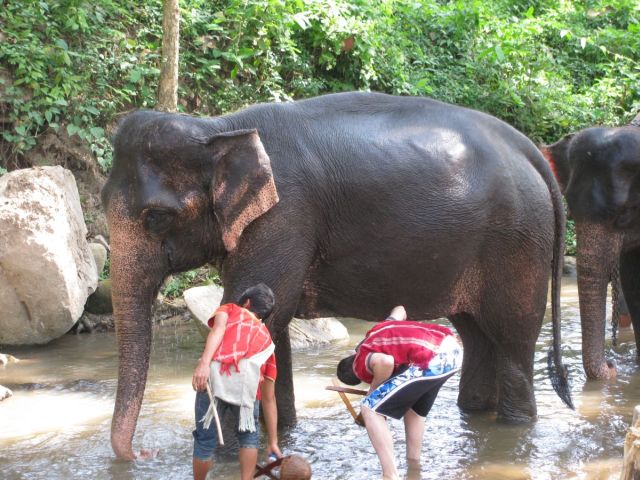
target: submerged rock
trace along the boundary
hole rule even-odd
[[[88,299],[85,308],[87,312],[95,314],[108,314],[113,312],[111,288],[111,279],[106,279],[100,281],[96,290]]]
[[[0,385],[0,401],[2,401],[12,396],[13,396],[13,392],[9,389]]]
[[[303,319],[293,318],[289,325],[289,331],[291,346],[293,350],[348,339],[349,335],[345,326],[335,318]],[[204,339],[208,335],[209,329],[207,322],[221,302],[223,294],[223,288],[215,285],[190,288],[184,292],[184,298],[196,326]]]

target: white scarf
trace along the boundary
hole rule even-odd
[[[226,402],[240,407],[239,430],[253,432],[257,430],[253,416],[253,412],[256,395],[260,382],[262,365],[266,362],[276,348],[272,342],[267,348],[250,357],[241,359],[238,363],[238,371],[234,368],[229,369],[232,375],[220,374],[220,361],[211,361],[209,381],[212,387],[214,399],[202,420],[205,429],[209,427],[213,418],[213,409],[216,408],[215,399],[219,398]]]

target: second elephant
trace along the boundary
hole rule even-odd
[[[566,136],[554,144],[540,148],[553,168],[576,226],[578,283],[582,336],[582,353],[585,372],[589,379],[606,379],[616,376],[615,364],[606,360],[604,355],[607,287],[618,265],[621,284],[633,325],[636,343],[640,348],[640,248],[640,114],[627,126],[610,128],[602,127],[588,128]]]

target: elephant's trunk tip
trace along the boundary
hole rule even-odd
[[[564,403],[573,410],[575,409],[571,396],[571,393],[568,376],[568,370],[565,364],[554,362],[554,352],[551,348],[548,353],[548,370],[553,388]]]

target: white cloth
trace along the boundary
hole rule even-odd
[[[274,351],[275,346],[272,342],[267,348],[251,357],[241,359],[238,363],[238,371],[232,366],[230,370],[231,376],[220,372],[220,362],[216,361],[211,362],[209,379],[214,398],[218,398],[226,402],[240,407],[239,431],[257,431],[253,415],[254,404],[261,377],[261,368]],[[202,420],[205,428],[209,428],[213,415],[213,409],[217,407],[213,401]]]

